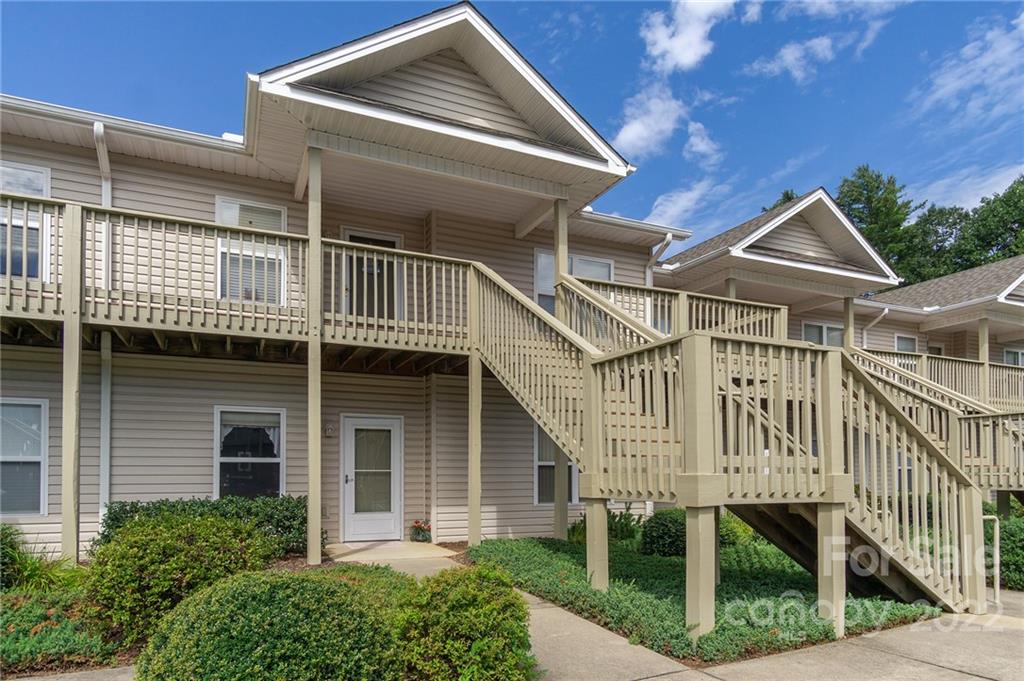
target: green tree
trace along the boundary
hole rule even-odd
[[[960,233],[953,246],[951,256],[953,271],[966,269],[1017,255],[1024,254],[1024,175],[1021,175],[1009,185],[1003,193],[981,199],[981,204],[972,211],[970,219]]]
[[[798,194],[792,189],[784,189],[781,193],[778,199],[770,206],[766,207],[762,206],[762,213],[790,202],[798,198]]]
[[[915,240],[910,230],[905,229],[910,216],[922,207],[924,203],[916,204],[906,196],[905,185],[899,184],[893,175],[887,176],[865,164],[857,167],[851,176],[843,178],[839,185],[836,202],[866,238],[899,275],[903,276],[903,263],[914,259]]]
[[[904,249],[898,273],[904,280],[904,286],[945,275],[956,271],[952,252],[955,244],[964,232],[971,219],[971,212],[960,207],[940,207],[933,204],[919,214],[914,222],[907,224],[902,231],[902,245]]]

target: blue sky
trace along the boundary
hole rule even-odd
[[[606,138],[640,169],[594,204],[599,210],[693,228],[696,241],[754,215],[787,187],[802,192],[822,184],[833,192],[840,178],[862,162],[897,176],[915,199],[969,206],[1004,187],[1024,169],[1024,12],[1020,3],[969,2],[819,2],[584,3],[482,2],[477,6]],[[447,3],[2,3],[0,90],[7,93],[212,134],[241,131],[244,72],[256,72],[421,14]]]

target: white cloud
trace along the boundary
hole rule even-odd
[[[761,18],[763,4],[763,0],[752,0],[744,5],[743,12],[741,18],[741,22],[745,24],[758,22]]]
[[[860,58],[865,51],[874,43],[882,29],[888,23],[888,19],[872,19],[868,24],[855,50],[855,57]]]
[[[917,200],[926,200],[941,206],[959,206],[971,209],[980,203],[981,198],[1002,192],[1019,176],[1024,173],[1024,164],[1013,163],[986,168],[976,165],[961,169],[948,176],[910,186],[907,193]]]
[[[661,153],[687,113],[685,105],[673,96],[671,89],[665,83],[657,82],[648,86],[626,101],[624,107],[624,123],[612,142],[613,146],[626,156],[640,159]]]
[[[1004,21],[995,21],[977,25],[971,30],[968,42],[956,52],[945,56],[936,65],[924,86],[915,89],[910,96],[915,114],[921,115],[937,110],[947,111],[955,121],[975,126],[995,121],[1009,116],[1020,117],[1024,108],[1024,47],[1024,11],[1008,24]]]
[[[645,42],[650,67],[659,74],[668,75],[675,71],[685,71],[693,69],[713,51],[714,44],[709,37],[710,31],[716,23],[730,15],[734,4],[733,0],[692,2],[681,0],[676,0],[672,6],[670,15],[662,11],[646,13],[640,32]]]
[[[787,72],[798,85],[811,81],[816,74],[816,64],[834,60],[835,52],[832,38],[828,36],[820,36],[803,42],[790,42],[783,46],[773,58],[761,57],[744,68],[744,73],[751,75],[763,75],[774,77]]]
[[[730,189],[729,184],[716,184],[712,178],[706,177],[687,187],[674,190],[661,195],[656,199],[649,214],[644,220],[658,224],[681,227],[686,226],[687,219],[698,211],[711,199],[728,193]]]
[[[691,120],[688,125],[688,139],[683,151],[685,159],[698,164],[705,170],[709,171],[714,169],[720,164],[724,157],[724,153],[718,144],[711,138],[707,129],[703,124]]]
[[[844,16],[853,16],[867,18],[881,16],[888,13],[908,0],[790,0],[779,4],[778,17],[784,19],[798,14],[821,19],[832,19]]]
[[[780,167],[758,183],[758,187],[767,187],[775,184],[796,172],[808,163],[822,155],[826,150],[827,146],[821,146],[788,159]]]

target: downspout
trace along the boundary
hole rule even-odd
[[[99,516],[101,523],[110,501],[111,465],[111,435],[112,413],[111,403],[112,381],[112,340],[110,331],[102,331],[100,338],[100,401],[99,428],[100,432],[99,453]],[[108,148],[105,137],[105,128],[103,122],[95,121],[93,128],[94,138],[101,181],[101,205],[108,208],[112,206],[112,179]],[[103,224],[102,273],[101,287],[109,287],[111,254],[109,221]]]
[[[862,328],[862,343],[861,345],[862,349],[867,349],[868,341],[868,331],[885,318],[891,310],[886,306],[879,315]]]
[[[653,286],[653,271],[660,258],[673,240],[673,235],[670,233],[666,233],[662,241],[653,251],[648,261],[645,273],[646,286]]]

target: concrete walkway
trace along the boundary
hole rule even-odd
[[[530,630],[534,653],[543,671],[542,681],[965,681],[975,679],[990,681],[1024,681],[1024,592],[1003,592],[1003,607],[997,612],[991,603],[989,616],[945,615],[939,619],[757,659],[697,669],[693,669],[638,645],[631,645],[626,639],[530,594],[524,594],[530,608]],[[443,555],[406,556],[406,547],[363,547],[362,556],[398,569],[421,577],[457,565]],[[133,673],[130,667],[33,678],[66,681],[130,681]],[[357,551],[349,550],[341,559],[356,560]]]
[[[453,551],[428,542],[383,541],[342,544],[331,544],[326,547],[326,552],[335,562],[357,562],[361,563],[387,565],[396,570],[418,577],[429,576],[456,565],[449,557],[455,555]]]

